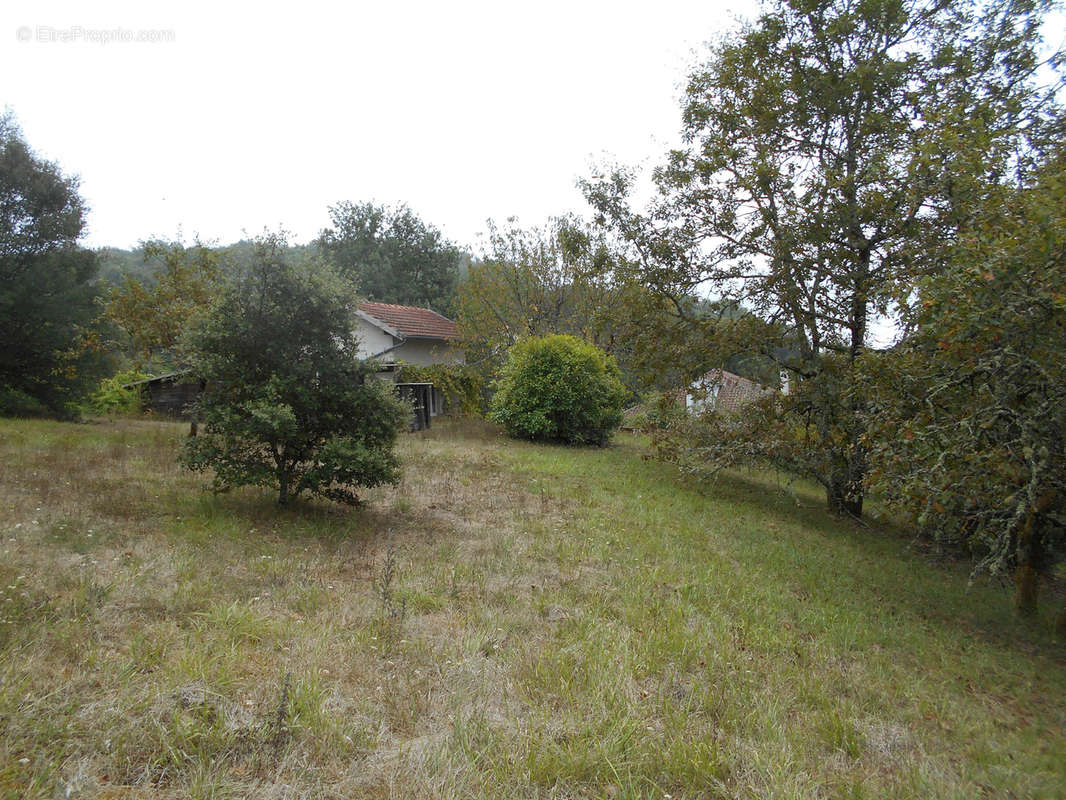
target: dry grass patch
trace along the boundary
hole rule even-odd
[[[0,427],[0,792],[9,797],[977,797],[1059,797],[1066,793],[1063,653],[1041,627],[1017,628],[996,586],[966,587],[965,572],[933,567],[898,540],[825,520],[814,495],[777,493],[772,476],[736,476],[708,496],[642,458],[639,442],[627,438],[607,450],[540,447],[502,440],[487,426],[460,423],[401,439],[406,471],[401,485],[369,491],[362,510],[311,502],[280,512],[268,492],[246,491],[215,497],[172,461],[186,429],[178,424],[129,421],[95,425],[2,421]]]

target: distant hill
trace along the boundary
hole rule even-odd
[[[102,281],[111,284],[119,284],[128,275],[140,281],[150,280],[163,266],[162,258],[155,257],[146,263],[143,248],[127,249],[111,247],[101,247],[96,250],[100,266],[99,276]]]
[[[146,260],[143,245],[130,249],[111,247],[103,247],[95,249],[100,263],[99,277],[102,282],[114,285],[121,284],[127,275],[138,281],[151,283],[154,277],[164,266],[162,258],[156,256]],[[211,249],[225,253],[228,257],[225,262],[235,267],[247,266],[252,257],[254,243],[250,240],[241,240],[234,243],[217,246]],[[312,249],[313,245],[299,244],[288,247],[291,255],[303,255]]]

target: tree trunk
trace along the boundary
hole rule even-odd
[[[1037,611],[1038,583],[1038,573],[1031,564],[1018,564],[1015,573],[1015,582],[1016,586],[1015,603],[1016,611],[1025,616],[1035,615]]]
[[[290,476],[287,470],[281,470],[279,474],[279,505],[284,506],[288,504],[290,497],[289,493],[290,491]]]
[[[831,475],[826,491],[827,508],[832,514],[861,518],[863,509],[865,473],[866,469],[865,453],[857,444],[847,453],[844,466]]]
[[[194,437],[198,436],[198,421],[199,410],[195,400],[191,407],[190,426],[188,437]],[[197,401],[204,391],[206,387],[206,381],[200,380],[198,384],[198,388]]]
[[[857,420],[861,420],[861,412],[854,403],[844,409],[834,405],[841,388],[832,381],[820,391],[823,396],[815,400],[818,406],[818,431],[826,448],[824,455],[829,458],[828,474],[823,474],[822,482],[826,490],[827,509],[833,514],[860,518],[862,513],[866,470],[866,452],[859,440],[862,426]]]
[[[1018,559],[1014,577],[1016,586],[1015,607],[1019,614],[1026,616],[1034,616],[1037,610],[1039,577],[1042,565],[1042,549],[1039,535],[1037,514],[1031,510],[1018,535],[1017,553]]]
[[[838,482],[834,481],[832,485],[826,489],[827,510],[836,515],[861,518],[863,507],[863,497],[862,493],[854,494],[847,491],[845,482]]]

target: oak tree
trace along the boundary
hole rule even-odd
[[[131,354],[137,366],[147,371],[158,373],[183,366],[178,347],[186,329],[196,315],[205,313],[218,298],[224,271],[224,255],[219,251],[198,240],[189,247],[178,241],[151,240],[143,243],[141,247],[144,262],[159,261],[162,266],[154,276],[139,279],[127,273],[121,283],[110,290],[105,299],[105,315],[124,335],[120,345]]]
[[[597,304],[591,301],[589,288],[582,280],[582,259],[586,251],[585,244],[574,240],[582,234],[575,222],[564,218],[551,219],[545,226],[523,228],[511,217],[502,228],[490,220],[484,249],[480,258],[471,265],[459,288],[457,300],[457,322],[463,341],[486,351],[505,351],[521,338],[559,333],[587,334]]]
[[[358,287],[363,296],[374,301],[431,308],[446,315],[453,313],[452,305],[460,267],[465,257],[460,249],[445,239],[438,229],[425,222],[406,206],[391,207],[365,203],[342,202],[329,208],[332,226],[322,231],[317,241],[319,247]]]
[[[188,438],[181,457],[188,469],[213,471],[215,489],[220,491],[247,484],[277,489],[279,503],[284,505],[304,492],[347,503],[358,503],[357,489],[397,481],[401,472],[393,447],[406,411],[387,382],[375,379],[375,363],[360,360],[354,313],[356,299],[353,287],[332,269],[312,261],[294,263],[286,257],[285,237],[272,233],[257,240],[253,262],[227,286],[216,306],[191,329],[187,348],[193,372],[205,383],[195,409],[202,425],[200,436]]]
[[[640,382],[639,367],[649,353],[647,348],[657,311],[656,303],[641,286],[613,283],[605,266],[610,256],[603,234],[575,216],[551,218],[542,226],[521,227],[513,217],[500,226],[490,220],[481,254],[471,265],[458,290],[456,303],[458,331],[470,363],[489,373],[502,366],[508,349],[524,337],[568,334],[591,342],[618,358],[628,387],[635,388]],[[633,315],[622,313],[623,307],[635,310]]]

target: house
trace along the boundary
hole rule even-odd
[[[744,405],[767,394],[771,394],[774,390],[743,377],[721,369],[716,369],[705,374],[691,384],[685,394],[685,407],[694,413],[699,413],[705,410],[713,410],[721,412],[733,412],[738,410]]]
[[[356,332],[359,339],[359,356],[364,359],[373,358],[382,365],[377,377],[395,382],[398,369],[404,363],[422,366],[441,364],[462,364],[464,359],[462,352],[453,342],[457,335],[455,323],[430,309],[374,302],[361,302],[356,309]],[[188,419],[188,408],[201,390],[200,383],[192,378],[187,371],[177,371],[129,385],[144,387],[146,408],[165,416]],[[414,408],[412,429],[418,430],[429,426],[431,418],[444,412],[444,398],[442,392],[431,383],[396,383],[400,397],[410,400]]]
[[[430,309],[374,302],[360,302],[357,309],[357,331],[360,341],[360,357],[373,358],[387,365],[403,362],[416,365],[459,364],[463,362],[462,352],[452,343],[457,337],[456,323]]]
[[[685,389],[676,389],[663,394],[670,404],[683,402],[685,407],[690,413],[697,414],[710,410],[727,413],[736,412],[746,404],[776,391],[748,379],[722,369],[716,369],[705,374],[693,382]],[[647,416],[654,414],[655,402],[647,402],[632,407],[623,412],[622,430],[635,430],[646,424]]]
[[[398,368],[404,363],[420,366],[443,364],[461,364],[464,360],[462,352],[454,343],[457,335],[456,323],[429,309],[376,302],[360,302],[356,312],[361,358],[374,358],[381,363],[381,370],[377,376],[382,379],[395,380]],[[410,401],[414,409],[412,430],[420,430],[430,426],[431,419],[444,412],[444,394],[431,383],[416,383],[396,382],[397,389],[401,397]]]

